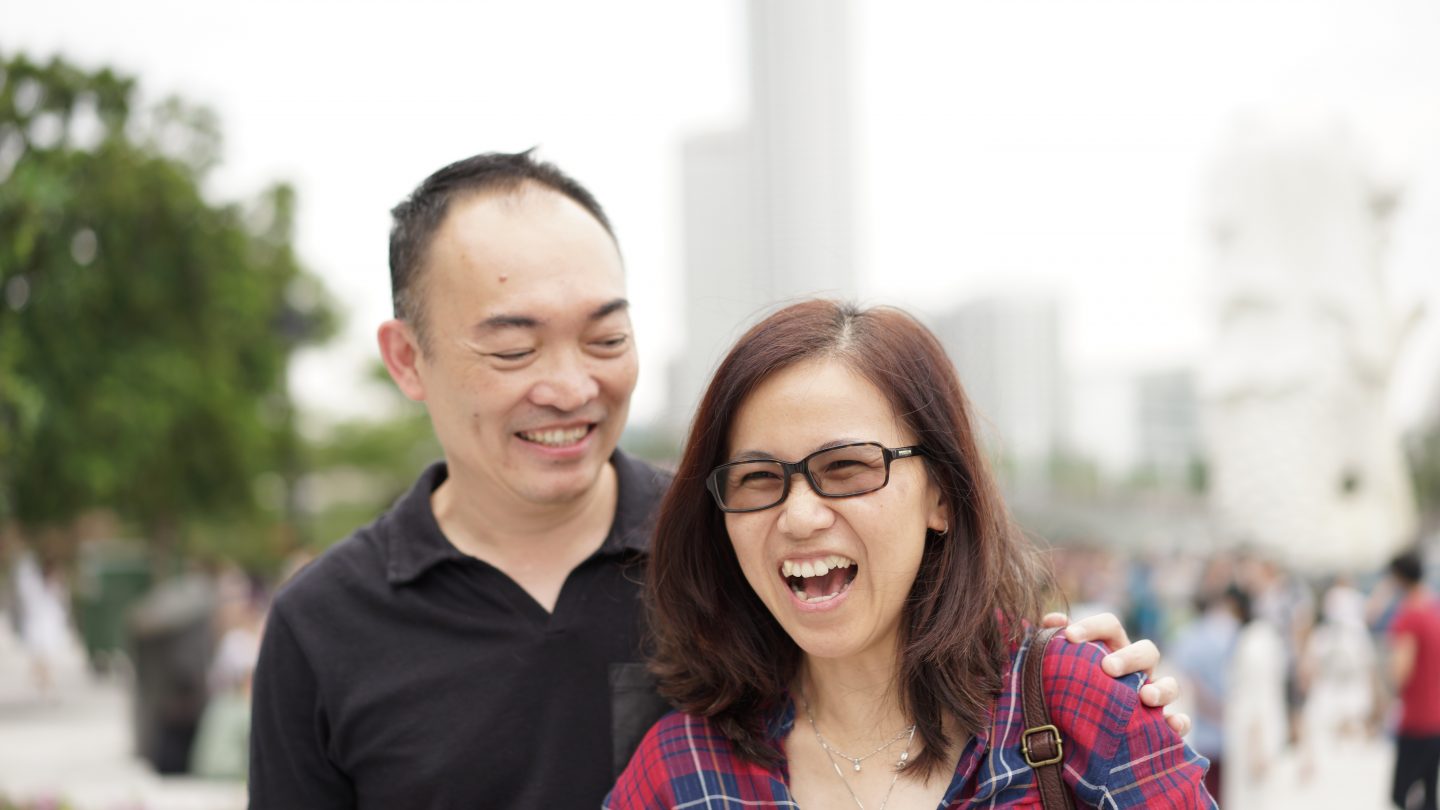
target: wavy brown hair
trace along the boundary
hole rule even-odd
[[[897,691],[924,747],[911,766],[932,773],[953,741],[946,728],[966,734],[980,733],[1002,682],[1002,673],[1026,621],[1038,618],[1042,591],[1049,581],[1032,545],[1013,526],[976,439],[970,409],[953,366],[935,336],[910,315],[888,306],[864,309],[821,299],[786,306],[749,330],[723,360],[702,399],[672,485],[660,508],[645,592],[655,646],[653,664],[663,694],[683,711],[708,718],[746,757],[761,763],[777,763],[781,753],[767,742],[766,726],[795,679],[803,655],[756,595],[742,573],[719,510],[704,485],[708,472],[725,461],[729,436],[738,411],[753,390],[774,373],[809,359],[832,359],[846,364],[882,392],[925,450],[923,461],[949,507],[952,530],[943,536],[928,532],[918,574],[902,612]]]

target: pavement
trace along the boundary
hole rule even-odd
[[[68,810],[243,810],[247,801],[243,783],[160,776],[133,753],[130,689],[123,677],[97,679],[89,674],[76,647],[60,665],[55,692],[47,697],[37,697],[23,652],[10,633],[8,617],[0,612],[0,799],[49,809],[57,799],[68,803]],[[1259,810],[1384,810],[1389,807],[1387,796],[1394,749],[1384,737],[1344,741],[1319,754],[1308,766],[1295,754],[1278,764],[1268,793],[1244,804]]]

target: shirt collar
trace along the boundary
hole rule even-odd
[[[382,520],[385,537],[387,578],[392,586],[402,586],[415,581],[431,568],[442,563],[470,559],[444,536],[433,513],[430,496],[447,478],[447,465],[441,460],[427,468],[408,492],[401,497]],[[597,553],[604,555],[640,554],[647,553],[655,508],[668,483],[666,474],[616,449],[609,460],[617,473],[618,491],[616,513],[607,536]]]

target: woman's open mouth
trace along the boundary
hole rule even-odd
[[[858,565],[849,558],[838,554],[816,559],[786,560],[782,562],[780,572],[797,599],[808,604],[822,603],[835,598],[848,589],[858,573]]]

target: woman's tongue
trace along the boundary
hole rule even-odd
[[[840,591],[845,584],[847,579],[853,572],[853,568],[838,568],[828,571],[825,575],[810,577],[791,577],[792,583],[798,580],[805,596],[810,599],[831,595]]]

